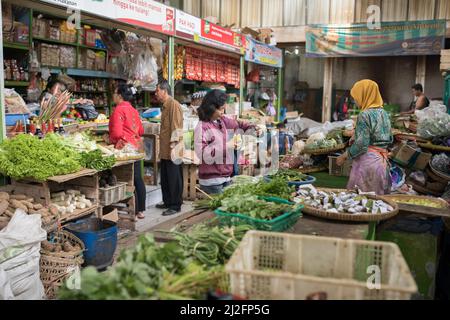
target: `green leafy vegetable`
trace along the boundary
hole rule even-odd
[[[297,182],[306,181],[308,178],[308,176],[303,174],[300,172],[295,170],[285,169],[279,169],[276,174],[269,176],[269,178],[273,178],[277,177],[281,179],[283,179],[288,182]]]
[[[293,207],[292,205],[283,204],[279,204],[258,199],[258,197],[249,195],[241,196],[236,196],[232,197],[222,200],[222,207],[219,209],[224,212],[240,214],[249,216],[253,218],[264,220],[271,220],[287,212],[292,211]]]
[[[40,181],[44,181],[48,178],[53,176],[73,173],[79,171],[81,168],[79,161],[79,154],[72,149],[65,146],[62,141],[62,137],[54,134],[48,134],[42,140],[37,137],[25,134],[22,134],[10,139],[5,140],[0,146],[0,172],[5,175],[18,180],[26,178],[31,178]]]
[[[111,169],[114,165],[116,161],[115,157],[113,156],[104,156],[102,152],[98,149],[93,151],[87,152],[82,152],[81,155],[81,165],[86,168],[98,170],[96,171],[102,171]]]
[[[196,208],[201,208],[214,210],[222,206],[222,200],[238,195],[239,196],[250,195],[266,197],[275,197],[286,200],[292,199],[295,192],[295,187],[289,186],[283,178],[276,177],[269,181],[261,181],[255,184],[255,183],[232,185],[225,189],[223,193],[214,197],[210,200],[202,200],[195,203]]]

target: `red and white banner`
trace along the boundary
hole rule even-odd
[[[200,37],[201,33],[202,20],[199,18],[191,15],[177,9],[176,14],[176,35],[182,38],[193,40],[198,42]]]
[[[84,12],[123,22],[135,26],[139,26],[148,29],[171,35],[175,35],[175,9],[151,0],[42,0],[45,2],[63,6],[77,9]]]

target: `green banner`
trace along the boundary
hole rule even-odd
[[[431,20],[429,21],[399,22],[390,22],[382,23],[380,29],[369,29],[367,24],[337,25],[312,25],[308,26],[306,36],[306,57],[345,57],[390,56],[429,55],[439,55],[445,44],[446,24],[446,20]]]

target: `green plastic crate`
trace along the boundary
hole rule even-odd
[[[251,225],[257,230],[264,231],[283,232],[294,226],[302,215],[301,211],[304,206],[302,205],[296,205],[293,211],[286,213],[271,220],[265,220],[253,218],[247,215],[224,212],[218,209],[214,211],[221,225],[235,226],[242,225]],[[261,197],[260,199],[270,202],[293,205],[295,204],[289,201],[283,199],[272,197]]]

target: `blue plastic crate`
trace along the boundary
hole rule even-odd
[[[24,125],[29,118],[31,116],[28,114],[6,114],[5,116],[5,120],[6,126],[15,126],[18,121],[22,121],[22,122]]]

